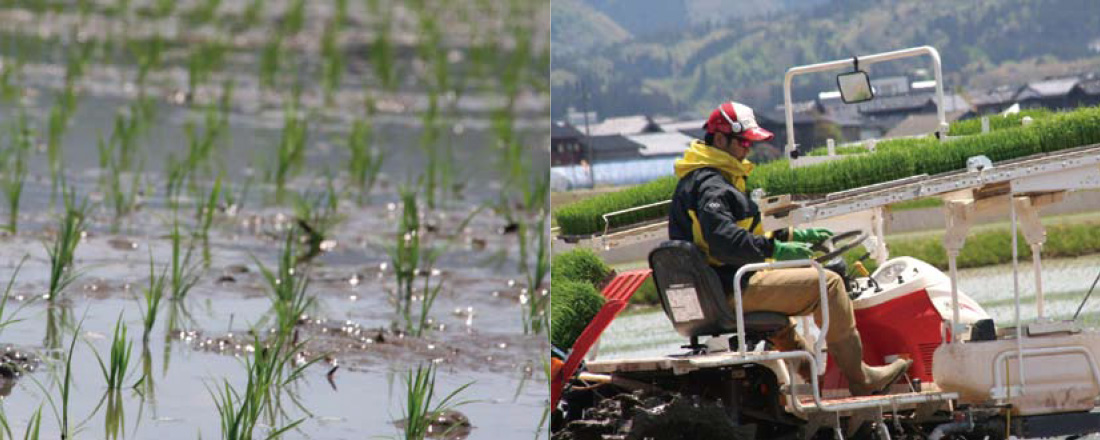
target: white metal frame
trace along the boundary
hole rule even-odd
[[[879,53],[852,58],[794,67],[788,70],[784,79],[784,103],[786,120],[787,142],[784,152],[786,157],[790,158],[792,153],[796,148],[794,131],[793,108],[791,89],[793,77],[811,73],[835,71],[853,68],[853,60],[858,59],[859,64],[868,65],[881,62],[926,55],[931,58],[936,82],[935,87],[937,113],[939,124],[940,140],[944,140],[948,126],[945,115],[942,70],[940,56],[937,50],[929,45],[888,52]],[[794,166],[796,160],[792,160],[792,166]]]

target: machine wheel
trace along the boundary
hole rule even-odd
[[[695,396],[686,396],[670,394],[648,395],[640,394],[621,394],[601,401],[587,412],[585,419],[569,422],[564,429],[553,434],[553,440],[600,440],[606,438],[621,438],[627,440],[641,440],[650,439],[673,440],[713,439],[750,440],[754,438],[755,430],[754,426],[737,426],[730,417],[728,409],[717,402]]]

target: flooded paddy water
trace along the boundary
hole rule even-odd
[[[136,1],[5,2],[0,8],[0,138],[4,225],[13,211],[17,229],[0,235],[0,288],[13,279],[0,319],[0,388],[4,424],[19,437],[39,419],[41,437],[190,439],[264,437],[285,427],[283,438],[421,438],[425,435],[458,439],[537,438],[547,403],[545,369],[546,221],[549,7],[528,1]],[[407,412],[430,389],[435,391],[422,420],[446,419],[429,427]],[[75,230],[75,250],[57,245]],[[430,366],[418,393],[408,390]],[[282,369],[263,375],[272,358]],[[155,315],[146,339],[143,327]]]

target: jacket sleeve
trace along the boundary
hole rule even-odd
[[[745,217],[746,208],[740,204],[732,189],[712,186],[703,190],[698,199],[696,211],[704,239],[708,245],[710,255],[723,263],[738,266],[751,263],[758,263],[773,255],[773,243],[771,239],[755,235],[737,225],[736,219]]]

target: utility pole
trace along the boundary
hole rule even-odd
[[[592,156],[592,148],[589,121],[588,91],[585,79],[582,77],[580,81],[583,108],[582,109],[585,127],[585,153],[588,169],[590,181],[594,189],[595,186]]]

